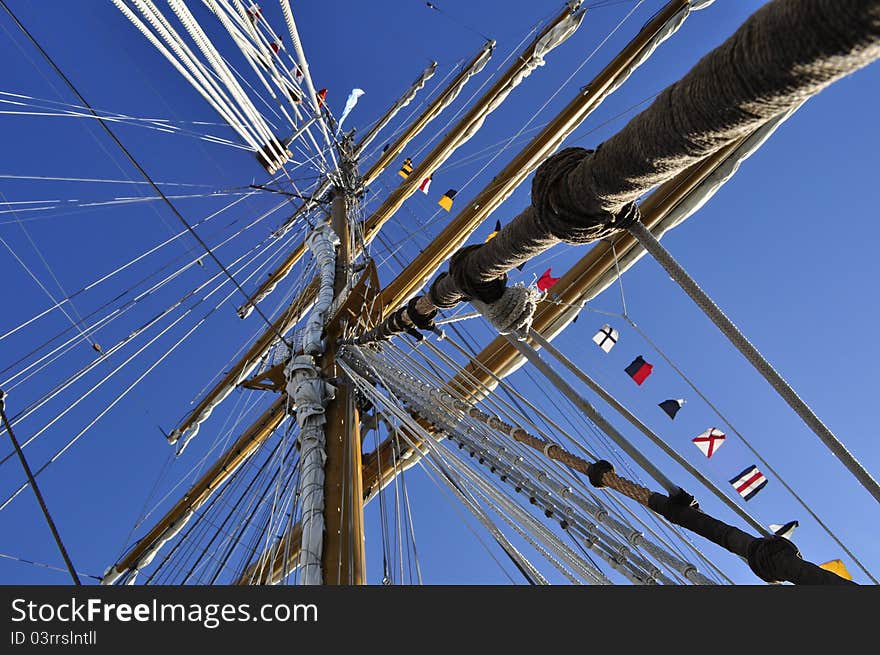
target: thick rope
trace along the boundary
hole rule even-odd
[[[516,285],[512,287],[506,287],[501,297],[492,303],[485,303],[475,298],[471,300],[471,304],[491,323],[498,333],[503,335],[514,334],[523,339],[531,326],[536,309],[542,295],[537,289],[520,285]]]
[[[320,378],[312,355],[294,356],[285,369],[287,381],[287,392],[296,408],[296,415],[300,428],[299,440],[300,446],[300,476],[298,494],[301,498],[302,514],[302,542],[300,554],[302,573],[301,583],[306,586],[323,584],[322,563],[325,524],[324,515],[325,506],[324,489],[326,453],[325,448],[326,443],[325,428],[326,421],[324,404],[333,396],[331,388]]]
[[[593,196],[593,201],[580,200],[580,206],[615,213],[647,190],[735,140],[749,134],[767,120],[813,96],[828,85],[880,57],[880,4],[875,0],[774,0],[757,11],[725,42],[702,59],[686,76],[662,92],[652,105],[609,140],[567,180],[574,187],[582,186],[578,198]]]

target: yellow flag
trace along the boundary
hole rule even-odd
[[[501,229],[500,221],[496,221],[496,225],[494,231],[488,235],[484,241],[484,243],[488,243],[491,240],[497,236]]]
[[[451,210],[453,204],[453,200],[457,192],[456,190],[450,189],[439,199],[438,204],[446,210],[447,212]]]
[[[836,574],[841,577],[849,580],[853,579],[851,575],[846,568],[843,562],[839,559],[835,559],[824,563],[819,566],[821,568]]]
[[[403,163],[398,173],[402,178],[407,179],[412,172],[413,168],[412,162],[410,158],[406,158]]]

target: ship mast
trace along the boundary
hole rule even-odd
[[[537,355],[541,347],[635,426],[638,419],[590,379],[549,342],[573,320],[587,301],[609,285],[646,251],[658,258],[660,236],[696,211],[735,171],[740,162],[760,146],[772,130],[799,107],[794,96],[780,113],[755,113],[766,121],[731,133],[726,142],[719,141],[714,150],[693,148],[677,165],[661,172],[656,164],[664,157],[653,154],[630,158],[633,169],[643,166],[647,169],[616,176],[627,180],[642,177],[637,193],[632,189],[603,188],[594,195],[602,198],[632,196],[626,203],[636,209],[634,228],[624,220],[593,239],[603,238],[557,282],[551,293],[533,294],[528,320],[515,329],[506,328],[507,323],[489,319],[501,334],[476,355],[450,339],[449,343],[469,362],[463,367],[433,342],[425,341],[419,330],[443,337],[433,320],[439,310],[450,308],[441,294],[412,298],[451,256],[450,273],[441,276],[457,294],[455,302],[472,301],[484,317],[489,313],[483,309],[493,302],[474,292],[465,276],[452,276],[453,264],[459,266],[461,249],[470,236],[542,163],[563,161],[570,151],[552,156],[570,134],[667,38],[679,28],[691,10],[702,8],[714,0],[672,0],[645,25],[633,41],[541,131],[386,287],[381,287],[367,245],[402,206],[406,199],[479,129],[486,118],[526,76],[543,63],[543,57],[575,32],[582,18],[581,0],[570,0],[513,63],[466,112],[463,117],[404,178],[405,182],[392,191],[370,216],[361,212],[365,189],[401,152],[405,145],[456,96],[468,79],[484,66],[492,52],[494,41],[489,41],[471,63],[390,148],[386,146],[376,163],[362,176],[357,164],[366,147],[399,109],[409,103],[435,69],[433,63],[357,145],[354,140],[354,131],[340,136],[328,107],[322,105],[323,95],[315,91],[288,0],[280,0],[299,64],[295,69],[304,72],[303,87],[317,113],[305,117],[289,140],[293,141],[316,121],[330,150],[320,148],[324,175],[305,195],[297,195],[305,201],[273,236],[279,238],[307,216],[311,230],[307,238],[291,253],[281,252],[287,259],[256,292],[239,311],[243,319],[286,277],[308,249],[317,263],[318,276],[300,280],[293,290],[299,294],[279,317],[265,320],[270,329],[249,346],[248,350],[168,438],[180,454],[218,403],[237,386],[274,392],[279,395],[262,401],[259,419],[239,435],[233,444],[201,473],[193,485],[105,574],[101,584],[133,584],[140,571],[151,564],[165,543],[174,541],[166,563],[179,547],[198,546],[198,536],[189,541],[194,527],[217,528],[184,580],[184,584],[204,561],[210,566],[215,551],[214,540],[223,534],[227,520],[236,516],[238,499],[257,500],[252,513],[242,518],[237,536],[229,535],[229,555],[245,541],[241,536],[251,529],[257,536],[237,564],[231,563],[239,584],[283,582],[295,567],[301,584],[358,585],[367,584],[365,547],[364,507],[387,483],[418,462],[434,467],[450,450],[449,467],[441,466],[451,490],[464,480],[475,494],[473,507],[459,494],[475,515],[483,503],[516,530],[516,522],[535,535],[540,526],[526,506],[525,511],[481,478],[486,473],[457,454],[450,448],[434,448],[442,438],[470,450],[470,457],[487,468],[504,482],[506,473],[518,476],[514,492],[523,494],[548,518],[558,522],[563,531],[569,530],[568,516],[577,522],[591,516],[600,524],[615,512],[577,500],[578,491],[564,485],[556,477],[532,466],[529,455],[536,459],[542,452],[547,463],[554,460],[585,476],[595,488],[611,488],[671,522],[702,536],[744,558],[761,579],[771,582],[782,580],[813,582],[809,577],[767,577],[759,572],[784,537],[772,535],[742,510],[738,513],[766,537],[755,538],[698,510],[691,497],[634,447],[621,444],[614,426],[591,415],[591,407],[576,390]],[[279,139],[268,127],[184,3],[172,0],[170,5],[212,68],[200,64],[190,50],[178,46],[178,34],[170,29],[151,2],[133,2],[153,28],[148,29],[123,0],[113,0],[122,13],[173,61],[178,70],[198,82],[194,86],[242,131],[244,138],[257,144],[257,158],[270,174],[281,169],[288,160],[288,140]],[[493,393],[503,379],[528,361],[607,435],[665,490],[662,494],[617,475],[610,463],[592,455],[588,458],[551,440],[554,436],[575,441],[551,419],[547,433],[539,426],[531,434],[521,425],[529,426],[529,410],[516,408],[526,420],[517,425],[503,408],[499,414],[485,411],[494,402]],[[585,243],[591,240],[576,232],[576,216],[571,233],[561,234],[551,219],[567,210],[557,196],[544,203],[538,201],[550,186],[545,175],[553,167],[544,165],[537,171],[532,203],[521,216],[495,231],[483,244],[469,247],[492,253],[473,269],[487,276],[511,262],[525,262],[538,255],[537,246],[528,253],[528,243],[538,243],[544,251],[556,242]],[[676,577],[664,577],[667,570],[677,571],[688,581],[704,584],[713,583],[688,562],[672,557],[665,551],[651,552],[651,544],[627,521],[613,528],[625,541],[610,540],[597,530],[610,558],[605,561],[632,582],[673,584]],[[288,79],[275,80],[271,63],[261,63],[264,49],[269,46],[258,26],[259,11],[221,0],[205,0],[205,4],[215,13],[245,53],[285,90]],[[279,452],[275,497],[251,493],[251,488],[264,470],[257,471],[244,489],[244,475],[232,482],[236,473],[255,473],[244,466],[270,450],[266,443],[288,422],[296,443],[283,438],[266,459],[265,465],[275,466],[274,453]],[[367,345],[405,331],[420,340],[420,345],[442,363],[437,368],[427,354],[425,366],[394,342],[380,348]],[[541,553],[552,563],[554,553],[574,572],[570,581],[592,580],[589,567],[579,556],[567,558],[570,551],[553,551]],[[376,428],[380,417],[387,427],[386,438],[372,454],[363,454],[362,434]],[[652,132],[634,120],[622,132],[641,136],[641,143],[651,143]],[[232,494],[237,496],[223,522],[212,522],[212,505],[223,506]],[[524,560],[531,575],[520,568],[528,580],[547,584],[540,571]],[[662,571],[629,547],[642,548],[667,569]],[[482,523],[500,543],[505,536],[489,520]],[[586,522],[586,547],[597,545],[593,535],[594,524]],[[615,138],[603,145],[601,156],[613,159]],[[570,196],[591,187],[592,181],[583,176]],[[532,232],[516,238],[516,227],[531,221]],[[791,543],[785,557],[797,563],[801,556]],[[549,418],[524,396],[520,396],[537,417]],[[277,364],[278,357],[266,356],[275,345],[275,354],[283,350],[285,363]],[[873,24],[873,57],[878,56],[876,20]],[[212,582],[227,568],[228,556],[217,567]],[[698,480],[705,480],[690,470],[667,449],[667,453]],[[302,321],[305,325],[295,338],[286,336]],[[498,280],[507,291],[506,265]],[[799,0],[780,0],[772,5],[796,5]],[[611,583],[598,568],[595,581]],[[669,130],[685,133],[683,120]],[[255,512],[265,502],[265,522]],[[0,412],[12,437],[12,430],[0,403]],[[769,550],[755,556],[758,541]],[[159,37],[170,44],[174,57],[159,42]],[[559,499],[576,498],[571,506],[564,506]],[[402,446],[392,435],[403,435],[407,445]],[[716,108],[705,113],[716,118],[721,112]],[[231,99],[226,98],[222,85],[230,88]],[[227,276],[243,292],[233,276],[223,268]],[[267,475],[266,490],[276,480]],[[239,420],[254,407],[243,408]],[[834,576],[811,570],[809,575]],[[631,322],[624,306],[622,318]],[[715,74],[715,80],[734,77]],[[400,550],[402,582],[404,558]],[[528,543],[540,549],[540,540]],[[302,118],[298,109],[293,108],[298,120]],[[779,44],[783,38],[766,39]],[[241,25],[233,12],[241,13]],[[530,487],[531,481],[547,479]],[[507,453],[512,444],[519,450]],[[157,185],[144,173],[157,192]],[[223,264],[208,250],[222,269]],[[531,448],[531,454],[517,444]],[[518,341],[508,335],[515,331]],[[578,531],[568,533],[577,539]],[[785,20],[774,23],[785,27]]]
[[[689,0],[672,0],[648,22],[623,50],[543,129],[527,145],[426,247],[398,276],[381,291],[380,302],[385,314],[400,307],[442,264],[513,191],[541,161],[554,151],[633,71],[651,55],[659,44],[674,34],[695,7]],[[413,466],[419,459],[418,451],[403,461],[393,456],[394,440],[389,438],[380,444],[376,451],[364,456],[363,491],[368,502],[401,471]],[[287,548],[281,563],[260,582],[275,582],[296,564],[299,550]],[[519,353],[500,336],[484,351],[493,355],[500,351],[515,359]],[[482,382],[472,389],[474,400],[479,399],[481,390],[494,387],[492,374],[480,368],[476,378]],[[257,562],[267,558],[279,563],[276,549],[262,555]],[[293,526],[284,540],[295,541],[292,536],[299,526]],[[461,377],[466,377],[475,372],[469,368]],[[461,383],[457,377],[449,386]],[[380,216],[382,211],[376,211],[372,217]],[[310,288],[304,293],[314,293]],[[465,388],[471,389],[472,381]],[[555,306],[544,309],[560,309]]]
[[[346,381],[338,381],[335,395],[326,408],[326,455],[324,486],[325,537],[322,559],[323,583],[327,585],[361,585],[366,583],[364,539],[363,499],[360,421],[353,387]],[[341,184],[334,188],[334,195],[331,207],[331,226],[340,241],[337,251],[334,287],[334,303],[338,308],[325,329],[325,349],[322,358],[322,373],[325,379],[340,379],[336,366],[337,344],[343,336],[347,323],[354,313],[350,311],[354,298],[349,293],[354,261],[348,208],[356,204],[357,176],[352,154],[343,144],[340,149],[341,171]]]
[[[584,10],[578,10],[580,3],[572,0],[526,48],[517,59],[430,152],[404,183],[393,192],[388,200],[365,221],[363,243],[368,244],[408,197],[417,190],[420,182],[431,174],[480,128],[488,115],[498,107],[516,86],[544,61],[544,56],[571,36],[580,24]],[[284,334],[298,322],[314,301],[317,285],[314,279],[300,293],[276,325],[261,336],[244,357],[235,364],[227,375],[207,393],[188,416],[171,434],[169,440],[172,444],[183,438],[183,445],[197,433],[199,425],[238,384],[242,383],[274,341],[277,334]],[[267,295],[289,270],[279,278],[273,273],[269,276],[270,285],[261,287]],[[486,45],[470,68],[489,55],[493,44]],[[291,256],[298,259],[305,251],[305,246],[301,243]],[[245,305],[239,313],[246,316],[256,296],[249,305]],[[282,265],[275,273],[281,272],[286,266]]]
[[[227,374],[203,396],[196,406],[169,436],[169,441],[173,444],[182,438],[184,443],[196,435],[200,424],[209,417],[214,408],[228,396],[236,386],[245,380],[276,340],[278,334],[285,334],[301,320],[313,302],[317,288],[317,280],[313,280],[297,297],[279,317],[252,345],[245,354],[232,366]],[[411,125],[389,150],[403,148],[408,141],[416,136],[421,129],[456,97],[466,83],[482,66],[492,53],[484,48],[465,69],[416,120],[417,129]],[[254,296],[254,300],[262,293],[269,293],[305,253],[306,247],[302,241],[290,255],[290,269],[286,269],[283,265],[269,276],[267,281]],[[247,302],[239,310],[239,316],[247,316],[255,306]],[[332,183],[328,177],[322,184],[321,195],[329,190]],[[308,208],[309,203],[305,203],[293,214],[297,216]],[[374,175],[381,173],[378,163],[373,166]],[[317,190],[312,197],[318,197]]]

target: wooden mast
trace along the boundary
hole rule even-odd
[[[326,456],[324,490],[325,535],[322,556],[323,581],[325,585],[366,584],[365,565],[361,447],[359,420],[353,388],[347,382],[337,382],[335,398],[327,405],[325,430]],[[338,248],[334,295],[338,302],[349,289],[352,255],[347,206],[353,198],[352,189],[336,187],[331,207],[331,226],[341,241]],[[322,359],[322,374],[325,379],[339,379],[335,359],[338,341],[343,335],[348,314],[337,312],[326,328],[325,349]],[[343,159],[342,166],[353,170],[352,161]],[[355,176],[343,174],[343,178],[351,182]]]
[[[311,305],[318,288],[317,279],[310,282],[275,323],[258,338],[245,355],[232,366],[229,371],[215,386],[210,389],[170,436],[169,441],[173,444],[193,430],[210,415],[212,409],[228,395],[256,366],[261,358],[275,341],[278,334],[284,334],[300,321]],[[492,54],[488,43],[444,92],[417,120],[418,127],[410,126],[391,149],[399,150],[444,108],[461,89],[469,77],[476,73],[475,67],[480,63],[485,63]],[[255,301],[272,288],[284,277],[305,252],[305,243],[301,242],[290,256],[290,267],[280,277],[275,274],[283,271],[284,265],[271,274],[268,280],[251,299]],[[246,316],[254,306],[248,302],[239,309],[240,315]],[[382,170],[375,165],[370,169],[375,176]]]
[[[431,151],[409,177],[408,181],[399,186],[380,207],[366,221],[363,230],[364,243],[369,243],[408,197],[417,190],[420,182],[438,167],[481,126],[487,115],[503,101],[509,93],[535,66],[534,58],[540,57],[566,39],[579,25],[583,15],[577,11],[580,3],[572,0],[536,37],[517,59],[482,96]],[[237,382],[232,382],[234,376],[230,375],[211,390],[173,435],[177,436],[198,422],[205,409],[213,407]],[[293,305],[303,311],[311,305],[318,287],[314,279],[294,300]],[[284,263],[269,279],[252,300],[258,302],[261,293],[270,291],[288,272],[279,277],[275,274],[286,268]],[[261,339],[262,351],[256,345],[249,354],[264,352],[272,342],[273,334],[267,333]],[[472,63],[468,70],[480,61],[489,57],[494,43],[488,43]],[[241,371],[248,365],[252,370],[254,363],[242,360],[232,370]],[[298,258],[306,251],[302,243],[291,256]],[[235,380],[242,381],[240,374]]]
[[[613,243],[618,258],[623,258],[638,244],[631,235],[622,232],[613,242],[599,242],[553,286],[561,304],[543,303],[536,314],[534,328],[543,333],[559,331],[560,320],[597,281],[614,269]],[[648,228],[656,225],[684,198],[713,172],[741,143],[736,142],[661,186],[640,204],[642,219]],[[519,364],[520,354],[502,337],[498,337],[484,348],[449,385],[461,390],[470,389],[470,402],[478,402],[495,384],[493,376],[504,377]],[[393,464],[390,444],[386,441],[374,452],[364,456],[362,482],[366,503],[403,468],[407,468],[418,460],[418,454]],[[263,572],[257,583],[275,583],[298,561],[298,523],[285,537],[291,545],[277,550],[276,555],[268,558],[274,562],[273,570]],[[137,560],[149,544],[145,537],[115,568],[123,570],[122,565]],[[219,472],[207,485],[195,484],[193,490],[202,485],[215,490],[233,470],[220,467]],[[167,526],[186,510],[188,505],[180,503],[160,522]],[[246,585],[261,562],[258,558],[238,583]],[[231,452],[238,450],[242,443],[241,438],[219,461],[227,460]],[[157,525],[149,535],[162,534]],[[277,552],[286,552],[286,559],[277,557]],[[255,433],[253,425],[244,435]],[[185,499],[192,497],[192,489]]]

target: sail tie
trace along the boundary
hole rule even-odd
[[[595,150],[572,147],[566,148],[546,159],[537,169],[532,184],[532,205],[536,210],[536,222],[542,231],[551,234],[561,241],[576,244],[582,244],[613,236],[639,219],[639,208],[634,202],[628,203],[615,213],[589,202],[591,195],[583,193],[590,182],[588,177],[589,169],[581,164],[599,151],[601,145]]]
[[[519,284],[514,286],[505,288],[501,298],[491,303],[485,303],[475,298],[471,300],[471,304],[487,319],[500,334],[513,334],[520,338],[524,338],[532,324],[537,305],[543,295],[536,289]]]

